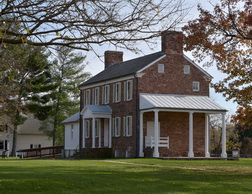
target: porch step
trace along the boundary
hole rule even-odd
[[[112,148],[82,148],[80,151],[75,154],[74,153],[74,158],[78,158],[79,159],[83,158],[87,159],[92,158],[112,158],[114,157]]]

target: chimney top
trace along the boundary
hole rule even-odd
[[[167,54],[183,55],[183,32],[179,31],[163,31],[161,34],[162,47],[162,51],[166,53]]]
[[[105,69],[111,65],[117,63],[122,63],[123,61],[123,52],[119,51],[105,51],[104,55],[105,61]]]

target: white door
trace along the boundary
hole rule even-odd
[[[104,119],[104,147],[108,147],[109,145],[109,119]]]
[[[147,121],[147,136],[150,137],[150,136],[154,137],[154,122],[150,121]],[[160,137],[160,122],[158,122],[158,137]]]

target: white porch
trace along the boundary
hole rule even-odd
[[[95,105],[87,105],[81,112],[83,124],[82,135],[82,148],[86,148],[86,139],[87,135],[91,137],[92,144],[91,148],[99,148],[106,147],[111,148],[112,146],[112,110],[109,106]],[[91,123],[90,125],[92,126],[91,130],[91,134],[86,134],[87,132],[86,128],[87,122],[84,121],[89,120],[91,119]],[[102,129],[99,123],[100,119],[104,120],[103,128]],[[101,130],[103,130],[104,137],[103,146],[102,143],[102,135]],[[96,138],[98,138],[98,145],[96,142]]]
[[[153,157],[160,157],[159,148],[163,147],[167,147],[168,150],[170,141],[169,137],[162,137],[162,134],[160,134],[159,123],[159,116],[160,112],[173,112],[184,113],[188,114],[188,151],[187,156],[190,158],[194,158],[194,129],[193,125],[194,121],[194,114],[199,113],[205,115],[205,124],[204,129],[205,143],[204,141],[205,149],[205,157],[208,158],[210,157],[209,148],[209,114],[222,114],[222,151],[221,158],[227,158],[226,147],[226,130],[225,115],[227,111],[216,103],[206,96],[191,96],[173,95],[151,94],[140,94],[140,118],[139,153],[139,157],[144,157],[144,147],[149,147],[154,148]],[[153,137],[148,135],[144,138],[144,113],[149,112],[154,112],[154,133]]]

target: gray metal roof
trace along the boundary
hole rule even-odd
[[[63,123],[61,124],[69,123],[78,122],[80,118],[80,112],[78,112],[73,115],[69,117],[60,123]]]
[[[177,95],[157,94],[147,94],[143,93],[141,94],[140,95],[140,109],[142,110],[159,108],[162,109],[171,109],[188,110],[216,112],[227,112],[227,110],[215,102],[210,98],[207,96],[203,96],[183,95]]]
[[[124,62],[111,65],[101,72],[80,85],[79,87],[95,83],[99,83],[98,82],[116,78],[134,74],[135,73],[151,63],[156,60],[165,55],[165,53],[163,52],[158,52],[152,54],[141,57],[127,61]]]
[[[104,105],[88,105],[85,107],[89,109],[93,112],[91,113],[112,113],[112,108],[111,110],[110,106]]]

